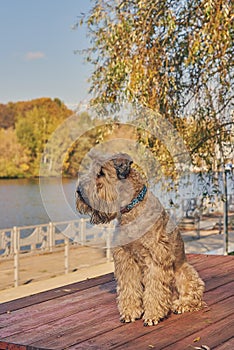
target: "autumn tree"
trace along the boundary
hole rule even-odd
[[[15,120],[15,104],[13,103],[10,103],[6,104],[0,104],[0,128],[2,128],[6,129],[12,127],[13,127]]]
[[[38,107],[37,105],[31,109],[25,112],[18,115],[17,120],[15,127],[17,136],[20,143],[30,151],[31,161],[31,166],[34,175],[38,174],[39,166],[41,158],[43,154],[44,148],[49,138],[52,133],[64,120],[67,116],[71,115],[71,111],[70,111],[58,100],[48,104],[50,105],[41,103]]]
[[[24,116],[18,114],[16,125],[16,133],[19,140],[23,146],[27,147],[30,151],[32,158],[35,158],[41,154],[43,150],[44,145],[49,136],[48,126],[50,122],[50,116],[48,112],[45,108],[41,107],[34,107],[33,109],[26,112]]]
[[[11,128],[6,129],[0,129],[0,138],[1,142],[0,143],[0,177],[4,178],[19,177],[26,177],[30,175],[29,168],[29,158],[30,160],[28,149],[24,147],[18,142],[17,137],[15,131]]]
[[[201,155],[208,168],[212,169],[214,164],[226,162],[227,155],[223,148],[224,142],[231,144],[233,119],[233,87],[234,83],[233,58],[234,54],[233,45],[234,28],[233,23],[233,4],[231,0],[150,0],[133,0],[129,1],[119,0],[94,0],[93,7],[89,13],[81,17],[80,22],[76,25],[86,25],[91,44],[89,49],[83,51],[88,62],[93,65],[90,90],[94,96],[92,102],[97,103],[121,104],[125,101],[139,104],[159,113],[170,121],[174,126],[190,143],[190,151],[196,155],[193,159],[197,162]],[[212,162],[210,158],[215,157],[217,146],[222,156],[218,162]],[[192,135],[188,120],[194,121],[192,124],[196,133],[196,140]],[[203,153],[203,144],[207,145]]]

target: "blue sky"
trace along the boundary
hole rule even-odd
[[[88,46],[88,40],[86,36],[85,28],[78,28],[76,31],[71,29],[81,12],[87,12],[92,6],[91,0],[0,0],[0,103],[23,101],[41,97],[57,97],[69,105],[77,104],[88,99],[88,85],[87,80],[90,75],[91,70],[91,66],[84,62],[84,58],[78,54],[74,54],[74,50],[78,49],[82,49]]]

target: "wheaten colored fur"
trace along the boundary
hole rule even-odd
[[[172,312],[177,313],[199,310],[203,305],[202,299],[204,288],[204,284],[196,271],[186,260],[183,242],[178,228],[174,227],[170,228],[170,222],[167,214],[156,197],[148,191],[143,200],[138,203],[129,211],[120,210],[136,198],[144,186],[145,182],[139,172],[131,166],[132,162],[131,158],[125,154],[117,154],[109,157],[95,159],[88,174],[81,177],[78,182],[76,203],[78,211],[91,216],[91,222],[96,224],[109,222],[117,218],[117,243],[113,250],[113,256],[115,267],[115,275],[117,282],[118,305],[121,322],[132,322],[142,317],[145,325],[154,325],[166,317]]]

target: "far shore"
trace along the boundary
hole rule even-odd
[[[0,175],[0,180],[13,180],[30,179],[34,179],[36,180],[42,178],[60,178],[62,175],[62,178],[67,179],[75,179],[77,178],[68,174],[63,174],[61,175],[54,175],[44,176],[40,175],[28,176],[13,176],[1,177]],[[190,171],[190,172],[194,174],[206,174],[211,172],[212,173],[221,173],[224,171],[220,170],[214,170],[198,169],[194,169]],[[234,163],[232,166],[233,170],[234,168]]]

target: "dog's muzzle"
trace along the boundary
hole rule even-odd
[[[113,159],[114,165],[118,179],[123,180],[121,179],[126,179],[129,174],[131,165],[133,163],[132,160],[126,159]]]

